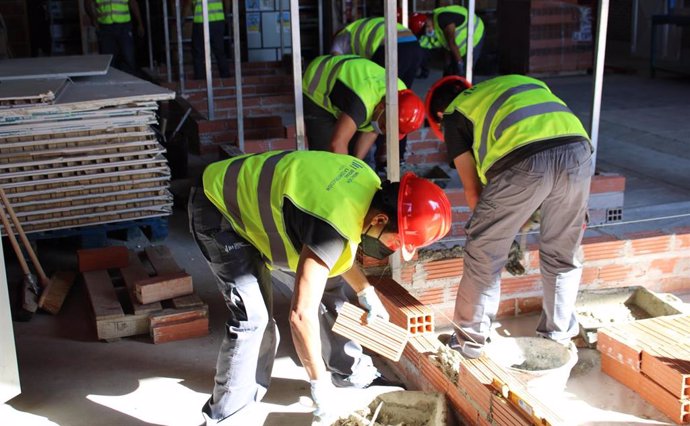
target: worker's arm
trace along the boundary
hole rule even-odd
[[[330,151],[335,153],[348,154],[348,147],[350,141],[357,131],[357,126],[354,120],[346,113],[341,113],[336,122],[331,139],[330,146]]]
[[[472,151],[467,151],[454,158],[454,164],[462,183],[466,200],[470,209],[474,211],[482,190],[482,185],[476,170],[476,165]]]
[[[355,143],[354,152],[354,156],[360,159],[364,159],[366,155],[369,151],[379,135],[374,132],[361,132],[357,139]]]
[[[365,309],[368,313],[367,318],[368,321],[375,317],[388,321],[389,319],[389,314],[380,300],[373,286],[369,283],[367,278],[357,265],[353,264],[351,268],[341,276],[356,293],[358,297],[358,301],[361,307]]]
[[[444,32],[450,52],[454,61],[457,63],[462,61],[462,57],[460,53],[460,50],[455,41],[455,36],[456,26],[454,23],[450,23],[444,28]]]
[[[134,19],[136,26],[136,32],[139,37],[143,37],[145,33],[144,25],[142,20],[139,6],[137,0],[129,0],[129,5],[130,11]]]
[[[321,352],[319,317],[319,309],[329,270],[323,261],[308,247],[304,246],[301,252],[297,270],[290,314],[290,323],[293,341],[296,351],[308,375],[311,380],[319,380],[325,375],[326,371]]]

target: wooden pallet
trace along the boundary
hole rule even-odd
[[[208,307],[194,294],[148,303],[140,303],[136,296],[136,284],[171,270],[182,271],[173,258],[166,246],[154,246],[141,253],[130,252],[127,265],[123,267],[118,258],[114,268],[91,270],[82,273],[84,282],[93,317],[98,340],[116,341],[124,337],[147,334],[162,336],[154,341],[158,343],[208,334]],[[161,319],[157,324],[163,327],[155,333],[151,326],[151,320],[154,316]],[[192,319],[193,325],[188,325],[184,319]],[[176,316],[179,312],[183,317]]]

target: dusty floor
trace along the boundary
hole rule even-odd
[[[211,392],[213,372],[224,320],[224,307],[208,269],[186,230],[186,212],[177,208],[171,220],[171,233],[165,243],[172,249],[180,264],[193,276],[196,290],[210,308],[211,335],[198,339],[154,345],[145,337],[128,338],[112,343],[97,342],[91,326],[84,291],[77,285],[70,294],[60,315],[37,314],[30,322],[15,322],[14,327],[23,393],[0,407],[0,425],[118,426],[129,425],[198,425],[203,421],[198,411]],[[605,232],[616,233],[623,230],[662,229],[690,225],[690,219],[682,214],[690,212],[690,152],[687,148],[690,136],[690,85],[687,79],[672,75],[661,75],[652,81],[643,75],[607,75],[605,82],[598,169],[605,171],[624,173],[627,179],[624,218],[641,222],[607,228]],[[591,425],[651,425],[672,424],[665,416],[634,393],[600,372],[598,352],[584,348],[562,395],[551,395],[548,402],[574,424]],[[309,393],[305,372],[298,364],[285,323],[287,305],[285,289],[279,288],[276,317],[283,324],[281,341],[270,390],[262,402],[251,407],[226,424],[235,426],[260,425],[307,425],[312,418],[304,399]],[[548,79],[552,88],[585,120],[588,113],[591,94],[591,76]],[[538,317],[532,316],[500,321],[496,333],[515,336],[532,335]],[[75,260],[65,246],[47,244],[40,248],[42,254],[63,253],[49,260],[64,267]],[[364,404],[384,389],[363,391],[340,391],[343,403]],[[428,80],[419,84],[419,92],[423,91]],[[9,280],[17,281],[16,273]]]

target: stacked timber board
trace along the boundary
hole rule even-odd
[[[170,172],[163,148],[158,142],[152,126],[157,124],[157,102],[174,98],[172,92],[112,68],[102,75],[100,69],[94,75],[70,78],[63,77],[0,81],[0,181],[26,232],[34,232],[171,215],[172,197],[169,191]]]
[[[114,341],[124,337],[149,334],[155,344],[209,335],[208,308],[193,291],[192,280],[177,264],[166,246],[152,246],[146,248],[143,253],[135,253],[123,247],[78,250],[79,264],[91,309],[98,338],[107,341]]]
[[[681,314],[635,321],[611,326],[599,330],[597,348],[601,353],[602,370],[609,375],[633,390],[678,424],[690,423],[690,314]]]

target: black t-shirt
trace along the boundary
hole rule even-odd
[[[443,116],[443,125],[444,137],[450,161],[450,166],[454,167],[453,159],[466,152],[472,150],[472,147],[474,138],[473,134],[474,127],[472,122],[458,111],[454,111],[452,114]],[[521,161],[541,151],[570,143],[586,141],[582,136],[564,136],[531,143],[519,148],[496,161],[485,174],[488,180]]]
[[[305,245],[311,249],[326,265],[331,270],[345,249],[346,240],[336,229],[326,222],[311,215],[301,210],[292,203],[289,199],[285,199],[283,206],[283,215],[286,226],[286,231],[290,240],[297,251],[299,253]]]
[[[336,80],[334,86],[329,95],[330,102],[341,111],[350,116],[359,128],[366,124],[367,116],[367,112],[366,107],[361,99],[356,93],[340,80]]]
[[[451,24],[455,24],[456,28],[462,26],[465,22],[465,16],[458,13],[450,12],[443,12],[438,15],[437,21],[440,28],[445,30],[446,27]]]

